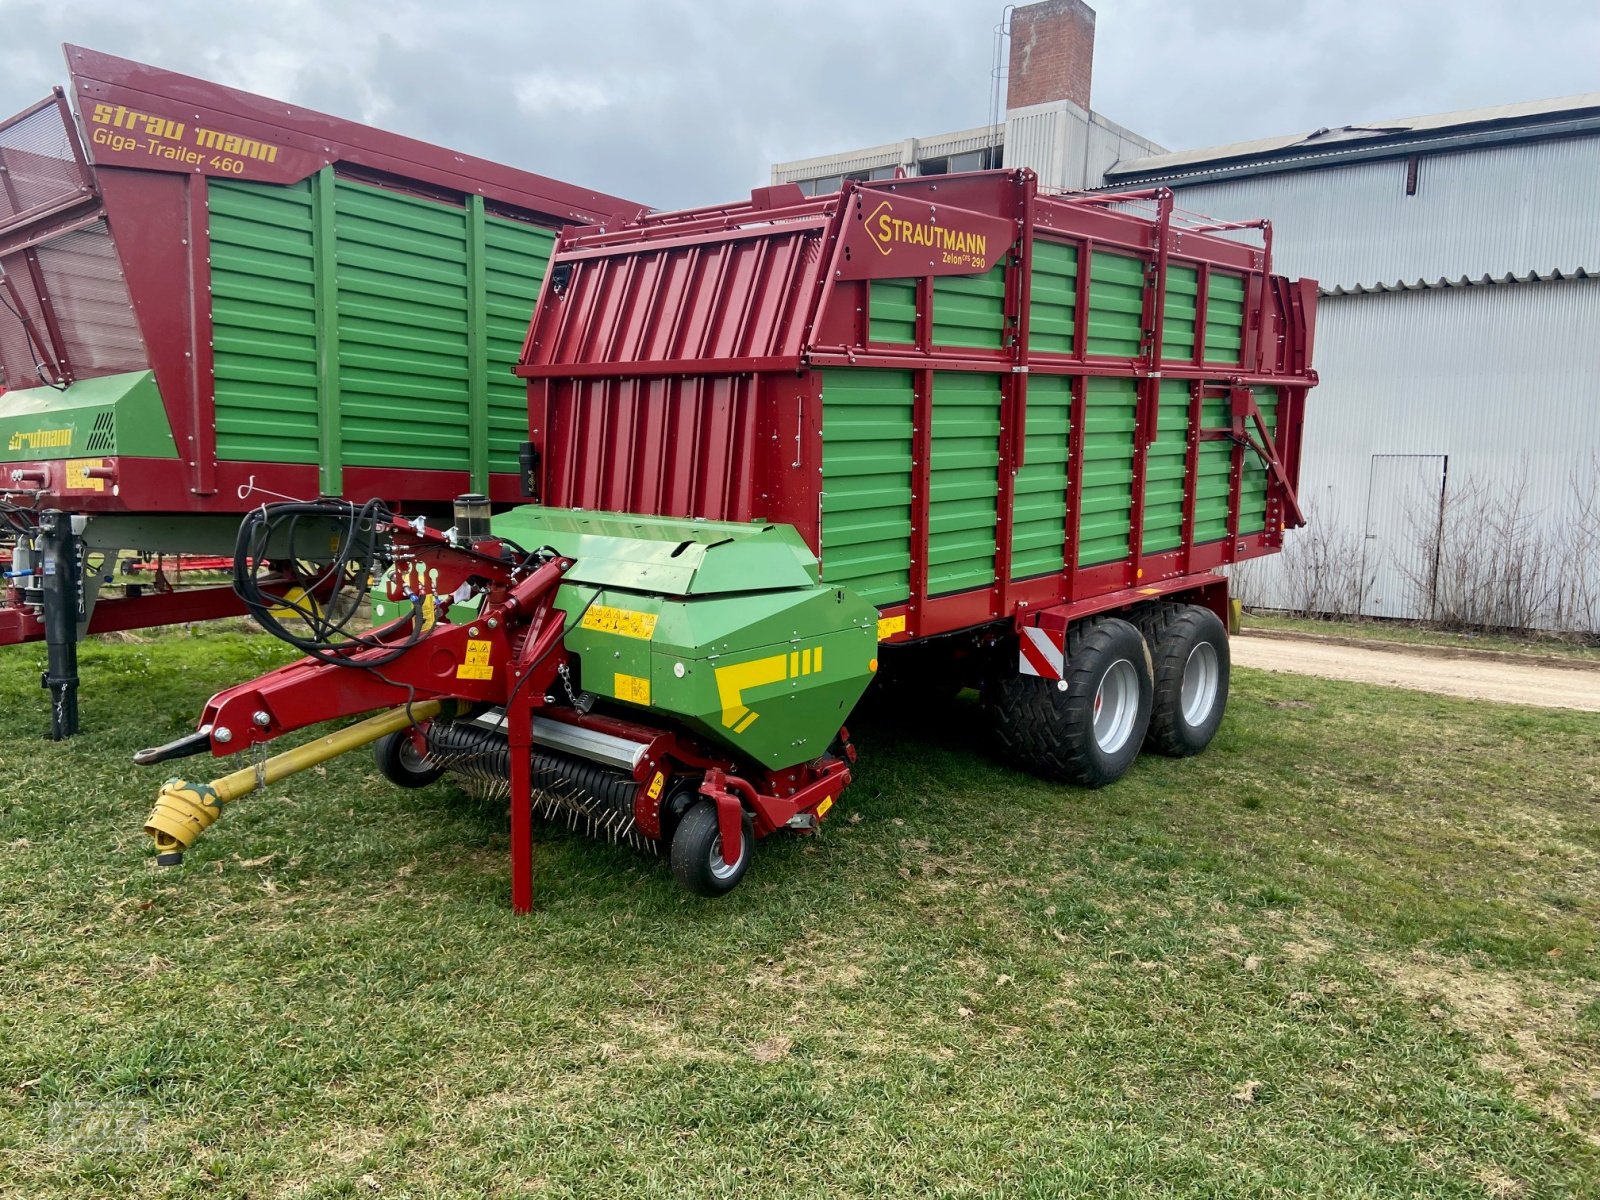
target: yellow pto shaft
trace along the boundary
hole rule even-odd
[[[174,777],[163,784],[154,807],[143,828],[155,840],[159,865],[179,865],[184,853],[221,813],[221,806],[286,777],[372,743],[383,737],[439,715],[446,702],[433,700],[393,709],[269,758],[262,763],[233,772],[210,783],[191,783]]]

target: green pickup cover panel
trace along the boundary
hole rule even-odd
[[[179,456],[152,371],[141,371],[79,380],[62,389],[46,386],[14,390],[0,395],[0,462],[52,460],[111,455],[171,459]]]
[[[1193,360],[1198,298],[1198,268],[1169,264],[1167,271],[1163,316],[1162,359],[1188,362]]]
[[[817,559],[793,526],[692,520],[523,506],[494,517],[493,530],[523,545],[548,545],[575,561],[563,576],[555,604],[566,616],[563,645],[577,657],[582,688],[646,716],[667,714],[770,768],[783,768],[823,753],[871,680],[877,654],[877,610],[847,589],[818,584]]]
[[[909,596],[912,461],[913,389],[911,372],[845,368],[821,371],[823,382],[823,478],[821,548],[823,578],[828,584],[845,586],[879,607],[903,601]]]
[[[1036,237],[1033,244],[1029,318],[1029,343],[1031,352],[1069,354],[1074,351],[1075,323],[1078,277],[1078,250],[1076,246],[1057,243]]]
[[[1143,299],[1145,283],[1145,263],[1141,260],[1125,255],[1093,251],[1090,260],[1090,277],[1088,351],[1090,355],[1132,358],[1139,354],[1143,343]]]
[[[928,573],[928,594],[933,596],[991,585],[995,578],[995,564],[1001,394],[999,376],[961,372],[940,372],[933,375]]]
[[[1160,384],[1155,438],[1147,448],[1142,552],[1149,555],[1181,546],[1191,390],[1186,381],[1166,380]]]
[[[1136,402],[1135,380],[1091,376],[1086,382],[1086,396],[1082,498],[1079,525],[1079,565],[1088,566],[1127,558],[1130,552],[1130,529]]]
[[[869,283],[869,340],[876,342],[914,344],[916,337],[916,319],[917,279],[877,279]]]
[[[1242,277],[1214,271],[1210,274],[1207,299],[1204,362],[1238,363],[1242,354],[1245,287]]]
[[[997,350],[1005,347],[1005,315],[1004,311],[1006,260],[1003,256],[1001,261],[987,273],[980,275],[937,276],[933,280],[933,345]]]
[[[1011,578],[1016,579],[1059,573],[1064,569],[1072,381],[1071,377],[1034,375],[1028,381],[1024,464],[1015,474],[1014,487]]]
[[[218,450],[219,459],[322,463],[326,486],[344,465],[423,469],[472,469],[476,485],[485,485],[488,470],[514,471],[517,445],[525,436],[525,388],[511,375],[553,241],[550,230],[487,215],[476,196],[460,207],[344,180],[324,174],[291,187],[211,179],[209,183]]]

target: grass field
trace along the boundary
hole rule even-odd
[[[505,816],[445,786],[399,793],[355,755],[235,805],[176,872],[154,868],[140,825],[163,773],[128,766],[129,751],[187,731],[205,694],[281,660],[276,644],[236,632],[86,648],[85,737],[46,744],[36,651],[0,655],[0,1195],[45,1196],[913,1195],[1572,1197],[1600,1193],[1600,718],[1241,671],[1223,732],[1200,760],[1143,760],[1121,784],[1097,794],[1059,789],[1004,770],[984,754],[972,704],[909,726],[862,725],[860,777],[820,839],[765,842],[739,891],[719,903],[688,898],[660,863],[556,831],[540,836],[535,916],[509,913]]]

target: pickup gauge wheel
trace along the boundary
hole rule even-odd
[[[373,748],[376,765],[386,779],[398,786],[406,788],[422,788],[434,782],[444,773],[442,768],[432,764],[415,746],[409,730],[403,730],[383,736],[375,742]]]

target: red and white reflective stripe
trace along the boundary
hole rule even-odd
[[[1029,626],[1022,629],[1019,641],[1019,673],[1060,680],[1064,673],[1064,633],[1057,633]]]

